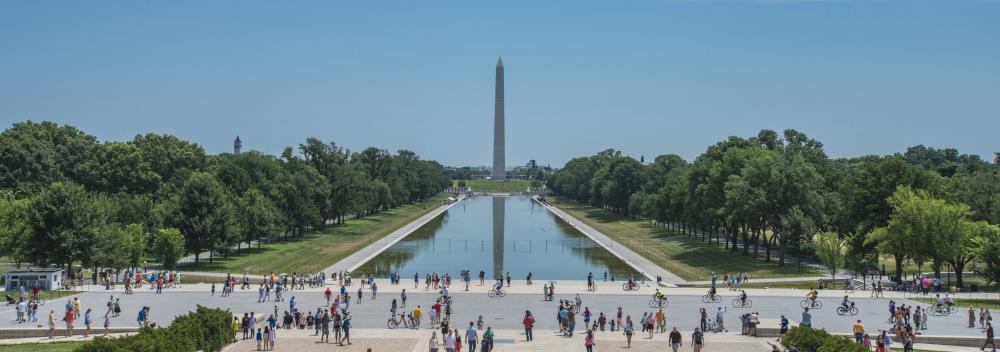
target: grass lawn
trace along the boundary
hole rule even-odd
[[[8,345],[0,345],[0,352],[15,352],[13,351],[22,352],[71,352],[76,348],[81,346],[86,342],[57,342],[53,343],[37,343]]]
[[[976,308],[986,308],[995,310],[1000,308],[1000,300],[996,299],[974,299],[952,298],[959,309],[959,313],[965,313],[970,305]],[[933,297],[911,297],[909,299],[928,304],[934,304],[938,301]]]
[[[668,229],[654,226],[648,221],[623,217],[606,210],[575,202],[566,198],[553,196],[547,198],[550,202],[566,212],[660,266],[686,280],[698,281],[709,280],[711,271],[718,272],[721,279],[723,273],[748,272],[752,280],[781,277],[823,276],[825,274],[805,265],[798,269],[793,262],[781,267],[774,262],[769,263],[761,259],[756,259],[737,253],[728,252],[721,245],[709,244]]]
[[[530,181],[524,180],[494,181],[486,180],[465,180],[466,184],[474,191],[491,192],[522,192],[527,190],[530,186]],[[456,186],[458,181],[453,181]]]
[[[403,206],[380,214],[347,221],[343,224],[330,227],[322,231],[308,234],[301,238],[288,241],[266,244],[261,248],[255,248],[245,251],[240,255],[227,258],[216,257],[213,263],[208,263],[207,258],[201,258],[200,266],[185,265],[182,270],[241,273],[245,271],[252,274],[264,274],[272,271],[276,273],[315,272],[322,270],[373,242],[378,240],[440,206],[443,196],[436,196],[420,204]]]

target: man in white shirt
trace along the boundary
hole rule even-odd
[[[456,339],[454,335],[449,331],[445,338],[445,347],[447,352],[456,352]]]

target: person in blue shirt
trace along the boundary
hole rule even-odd
[[[256,338],[257,346],[257,350],[260,350],[263,337],[262,332],[260,328],[258,328],[256,332]]]
[[[146,326],[147,315],[146,308],[147,307],[144,307],[140,309],[140,310],[137,317],[137,321],[138,325],[142,326]]]
[[[475,352],[478,338],[478,332],[475,327],[473,322],[470,321],[469,327],[466,331],[466,340],[468,344],[469,348],[469,352]]]
[[[811,327],[811,313],[809,313],[809,309],[808,308],[804,308],[804,310],[802,314],[802,321],[801,321],[800,325],[808,327]]]
[[[783,315],[781,315],[780,324],[780,329],[778,338],[779,342],[781,338],[782,337],[786,334],[788,330],[789,322],[787,318]]]

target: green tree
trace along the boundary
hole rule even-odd
[[[79,185],[67,182],[56,182],[32,198],[27,211],[26,222],[29,234],[25,246],[27,260],[40,265],[58,264],[68,266],[69,271],[72,271],[72,264],[79,262],[88,267],[91,262],[98,237],[102,235],[101,231],[106,225],[109,209],[107,202],[99,196],[89,194]]]
[[[149,133],[144,135],[137,135],[129,144],[133,145],[138,149],[141,156],[153,173],[157,174],[163,182],[174,184],[178,187],[186,180],[191,172],[205,170],[207,158],[202,147],[197,144],[185,141],[171,135]]]
[[[116,252],[117,255],[126,258],[126,265],[131,268],[135,268],[141,265],[147,251],[147,247],[150,241],[146,228],[140,224],[129,224],[123,230],[123,235],[120,243],[120,250]]]
[[[179,208],[180,220],[180,230],[185,239],[186,248],[195,255],[195,265],[199,264],[201,251],[210,250],[210,261],[214,259],[214,252],[221,239],[226,237],[227,232],[231,230],[231,219],[230,210],[224,188],[212,174],[201,172],[197,172],[192,174],[181,189]]]
[[[237,219],[242,240],[246,242],[248,247],[252,244],[252,241],[257,241],[259,249],[261,243],[266,239],[277,234],[280,230],[280,216],[277,209],[267,197],[257,189],[250,189],[237,201]]]
[[[24,246],[27,229],[25,219],[29,199],[16,199],[12,191],[0,191],[0,256],[4,256],[12,258],[17,266],[20,267],[20,263],[25,260]]]
[[[845,241],[841,240],[836,233],[828,232],[822,232],[813,235],[812,240],[813,247],[817,256],[827,267],[830,271],[831,279],[834,279],[837,271],[843,267],[845,259],[845,255],[846,245]]]
[[[155,236],[152,252],[159,257],[160,261],[165,269],[170,270],[174,269],[178,261],[184,253],[185,238],[178,229],[172,228],[165,228],[158,230]]]
[[[985,228],[980,237],[975,239],[975,248],[973,252],[983,265],[979,268],[978,273],[984,277],[988,283],[1000,287],[1000,228],[994,225],[990,225],[989,227]]]
[[[90,159],[80,165],[81,175],[83,184],[88,190],[109,193],[125,192],[131,194],[149,194],[157,191],[161,181],[161,177],[153,171],[149,162],[145,160],[139,148],[132,144],[126,143],[114,142],[101,145],[94,150]]]
[[[84,133],[71,126],[58,124],[46,121],[39,123],[26,121],[16,123],[10,128],[0,133],[0,188],[12,190],[16,195],[24,197],[32,195],[48,187],[51,183],[59,181],[81,181],[79,166],[90,159],[98,144],[95,137]]]

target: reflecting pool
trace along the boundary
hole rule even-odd
[[[605,271],[619,279],[635,273],[633,269],[599,245],[528,197],[475,196],[464,200],[354,271],[353,275],[373,274],[378,277],[388,277],[391,272],[398,272],[405,280],[417,273],[422,277],[429,272],[450,273],[456,278],[462,270],[471,270],[475,278],[480,270],[486,271],[488,278],[510,271],[513,279],[523,280],[530,271],[535,280],[584,280],[588,272],[593,272],[596,280],[602,279]]]

